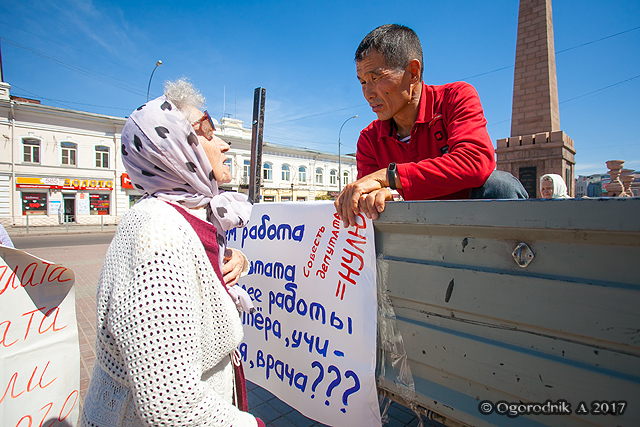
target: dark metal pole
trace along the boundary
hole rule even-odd
[[[250,176],[249,189],[249,199],[254,203],[258,203],[260,199],[262,160],[263,130],[264,126],[264,118],[266,91],[266,88],[256,88],[254,91],[254,105],[252,127],[251,154]]]

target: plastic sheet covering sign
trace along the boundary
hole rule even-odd
[[[254,314],[242,314],[245,338],[239,348],[247,379],[268,390],[306,416],[331,426],[381,426],[375,379],[376,315],[377,306],[374,234],[372,222],[361,215],[357,226],[344,228],[336,215],[332,202],[256,203],[249,224],[244,228],[227,232],[228,246],[242,250],[250,262],[250,273],[240,279],[239,284],[247,290],[256,308]]]
[[[19,250],[0,246],[0,425],[7,427],[54,426],[76,426],[79,413],[79,377],[80,359],[75,310],[75,277],[72,270],[43,260]]]

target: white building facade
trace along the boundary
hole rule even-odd
[[[10,97],[10,85],[0,81],[0,220],[5,226],[52,225],[68,222],[83,224],[115,224],[141,195],[130,183],[120,157],[121,148],[120,135],[127,118],[109,116],[42,105],[37,101]],[[267,202],[316,200],[336,197],[341,187],[355,179],[357,174],[354,156],[342,156],[340,168],[336,154],[268,143],[263,143],[261,201]],[[251,130],[244,128],[241,120],[224,118],[216,126],[216,134],[232,145],[227,155],[233,178],[232,182],[222,187],[228,190],[248,192],[250,166]],[[342,171],[342,184],[337,180]]]
[[[336,197],[343,186],[355,180],[357,173],[355,158],[351,155],[340,157],[341,166],[338,162],[338,154],[317,151],[265,142],[263,146],[262,161],[262,176],[261,201],[268,202],[293,201],[306,201]],[[232,145],[227,153],[228,161],[234,181],[222,188],[236,191],[247,192],[250,172],[251,130],[244,128],[241,119],[222,118],[220,123],[216,121],[216,135]],[[342,186],[337,178],[342,173]]]

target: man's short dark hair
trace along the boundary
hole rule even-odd
[[[420,78],[422,81],[424,68],[423,61],[423,54],[420,40],[414,31],[408,27],[396,24],[387,24],[378,27],[365,36],[356,51],[355,56],[355,62],[359,61],[365,58],[372,50],[376,50],[384,56],[386,65],[398,70],[404,70],[411,60],[416,59],[420,60],[421,70]]]

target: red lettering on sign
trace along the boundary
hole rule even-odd
[[[38,328],[38,334],[43,335],[49,331],[56,332],[63,330],[70,325],[60,325],[58,322],[58,315],[60,312],[60,307],[54,307],[45,312],[46,307],[41,307],[22,314],[23,317],[28,316],[28,321],[22,342],[28,339],[29,335],[32,330],[31,326],[33,322],[35,314],[39,312],[44,313],[40,321]],[[16,327],[12,328],[12,324],[11,320],[0,322],[0,345],[6,348],[10,347],[18,342],[20,339],[16,339],[9,343],[7,340],[9,329],[13,332],[15,331]]]
[[[0,344],[1,344],[6,348],[10,347],[18,341],[18,339],[15,340],[11,343],[7,345],[6,343],[7,333],[11,325],[11,322],[12,321],[8,320],[1,323],[0,324],[0,328],[4,325],[6,325],[3,333],[2,334],[2,339],[0,340]]]
[[[51,329],[55,332],[65,329],[68,325],[58,328],[56,328],[56,323],[57,317],[60,311],[60,307],[55,307],[46,312],[46,313],[42,320],[38,329],[39,334],[42,334],[46,332]],[[54,311],[55,314],[51,323],[45,330],[41,330],[46,320],[48,320],[50,316]]]
[[[59,265],[51,271],[47,278],[47,274],[49,267],[54,264],[43,262],[32,262],[20,273],[20,266],[16,265],[14,268],[10,268],[6,265],[0,267],[0,296],[8,289],[10,284],[12,289],[18,289],[18,287],[35,286],[45,283],[45,277],[48,282],[54,282],[63,283],[72,280],[71,277],[63,278],[64,274],[68,269]],[[22,279],[16,282],[17,275]],[[40,271],[43,271],[40,277]]]
[[[313,266],[313,262],[315,259],[315,254],[320,244],[322,235],[325,231],[325,227],[321,226],[318,231],[315,238],[313,247],[312,247],[310,256],[309,260],[305,266],[303,266],[303,273],[305,277],[309,277],[310,271]],[[309,270],[306,269],[308,266]]]
[[[17,378],[18,380],[18,374],[16,371],[11,377],[8,383],[2,398],[0,398],[0,405],[2,402],[11,388],[10,398],[11,397],[12,399],[18,397],[26,391],[24,390],[17,394],[14,394]]]
[[[18,384],[18,379],[19,373],[15,372],[9,380],[2,396],[0,399],[0,405],[3,401],[9,392],[10,399],[14,399],[26,392],[30,392],[34,390],[38,387],[44,389],[53,383],[58,377],[54,377],[51,381],[43,385],[43,380],[48,367],[49,367],[50,362],[49,360],[41,373],[38,381],[32,388],[32,382],[36,377],[38,370],[38,366],[35,367],[28,382],[24,388]],[[16,387],[22,390],[16,394]]]
[[[364,267],[364,258],[359,254],[354,251],[364,254],[364,248],[357,245],[364,245],[367,241],[365,234],[359,234],[359,230],[365,230],[367,226],[366,220],[362,214],[357,215],[362,219],[362,225],[358,224],[357,221],[353,230],[349,230],[347,233],[355,238],[347,238],[346,241],[350,247],[356,251],[350,250],[346,246],[343,251],[342,261],[340,264],[341,269],[338,272],[339,276],[346,281],[338,280],[338,284],[335,295],[343,301],[347,282],[356,286],[356,279]],[[359,266],[354,266],[354,260],[359,260]]]
[[[44,317],[42,319],[38,328],[38,333],[43,334],[52,328],[54,332],[64,329],[69,325],[65,325],[61,327],[56,327],[56,322],[59,311],[59,307],[54,307],[45,313]],[[30,315],[26,331],[25,332],[24,340],[26,341],[29,333],[31,329],[31,324],[35,313],[45,309],[47,307],[43,307],[24,313],[22,316]],[[45,323],[53,312],[56,312],[51,323],[46,329],[42,330]]]
[[[3,265],[5,266],[0,266],[0,273],[1,271],[0,278],[0,295],[2,295],[8,287],[10,283],[13,289],[16,289],[15,282],[16,276],[15,271],[10,269],[7,265]],[[9,271],[11,272],[6,280],[7,281],[3,281],[5,275]],[[1,284],[4,283],[4,286]]]
[[[67,270],[67,268],[59,266],[58,266],[51,272],[48,278],[49,283],[54,281],[54,280],[60,283],[63,283],[71,280],[71,278],[66,279],[62,281],[61,277]],[[60,270],[60,272],[56,277],[52,278],[53,274],[58,270]]]
[[[71,413],[76,405],[78,398],[79,394],[78,390],[73,390],[67,397],[60,410],[60,412],[57,418],[59,422],[64,421]],[[46,409],[46,411],[42,416],[39,427],[43,427],[44,422],[48,420],[48,415],[53,408],[55,402],[49,402],[43,406],[40,410],[41,412]],[[16,425],[16,427],[19,427],[24,419],[28,422],[27,427],[31,427],[33,423],[33,417],[28,414],[21,417]],[[45,427],[50,427],[56,424],[55,417],[52,417],[52,422]],[[70,404],[70,408],[67,409],[67,405],[73,397],[73,400]]]
[[[38,284],[33,282],[34,275],[38,267],[38,263],[34,262],[34,263],[29,264],[25,269],[22,274],[21,281],[21,285],[22,287],[26,287],[28,285],[35,286]],[[26,281],[25,278],[29,273],[29,276]]]

